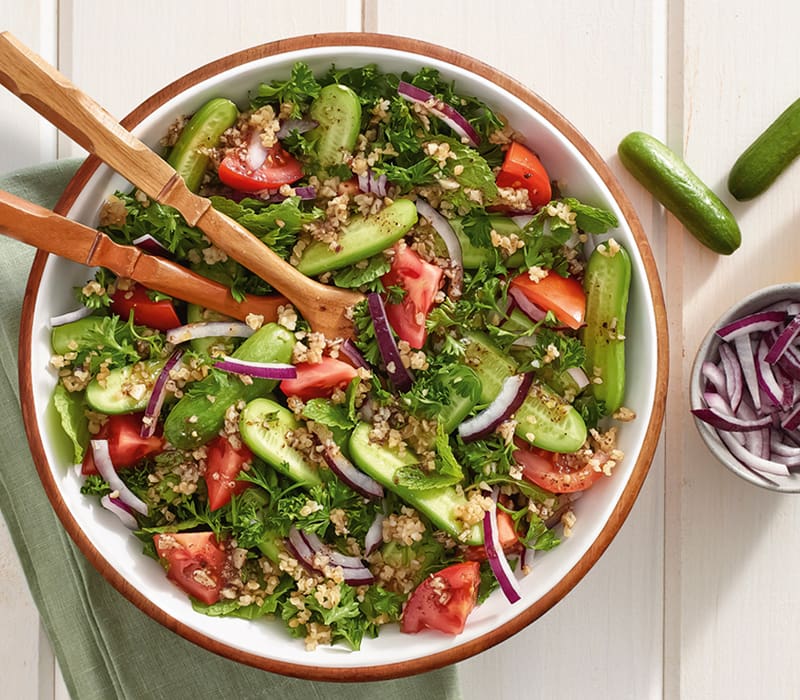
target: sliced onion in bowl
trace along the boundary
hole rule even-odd
[[[270,363],[250,361],[245,361],[226,355],[219,361],[215,362],[214,367],[221,370],[232,373],[246,375],[257,378],[274,380],[295,379],[297,376],[297,370],[295,366],[291,364],[281,363]]]
[[[518,602],[522,596],[519,584],[510,566],[500,543],[497,520],[497,501],[499,490],[496,486],[492,492],[492,503],[490,509],[485,511],[483,521],[484,547],[490,567],[496,578],[504,595],[511,604]]]
[[[453,107],[438,99],[430,92],[401,80],[398,85],[398,95],[411,102],[423,105],[448,125],[462,140],[466,140],[471,146],[478,146],[481,140],[479,135],[468,121]]]
[[[483,438],[494,432],[502,423],[510,418],[521,405],[530,390],[533,380],[533,373],[511,375],[505,379],[498,395],[483,411],[464,421],[457,428],[459,434],[463,441],[468,442]]]
[[[119,498],[111,497],[108,493],[100,498],[102,507],[117,516],[122,523],[130,530],[135,530],[139,528],[138,522],[132,514],[131,509]]]
[[[382,499],[384,495],[384,489],[382,485],[360,470],[342,453],[338,446],[332,445],[324,448],[323,456],[328,466],[337,476],[342,481],[355,491],[365,497],[372,499]]]
[[[120,500],[132,509],[146,516],[148,512],[148,506],[131,491],[118,475],[110,456],[108,440],[95,439],[90,442],[93,452],[94,462],[100,475],[109,485],[113,492],[117,493]]]
[[[184,353],[183,349],[177,349],[171,355],[158,375],[145,410],[140,431],[140,435],[145,438],[151,437],[155,432],[159,416],[166,396],[167,384],[171,372],[181,360]]]
[[[83,306],[74,310],[58,315],[51,317],[49,321],[51,329],[53,328],[80,320],[89,316],[92,314],[93,310],[87,307]]]
[[[177,345],[195,339],[213,337],[235,337],[246,338],[251,336],[255,331],[245,323],[236,321],[210,321],[190,323],[166,331],[166,340],[173,345]]]
[[[373,324],[377,343],[385,368],[390,380],[399,391],[404,392],[409,390],[413,383],[413,377],[408,369],[403,365],[400,353],[387,317],[383,301],[379,294],[373,292],[367,295],[368,308]]]

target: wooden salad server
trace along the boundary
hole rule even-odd
[[[250,314],[262,315],[265,321],[276,320],[279,306],[288,302],[281,296],[264,297],[249,295],[241,303],[233,297],[228,287],[197,274],[165,258],[148,254],[134,246],[116,244],[105,234],[6,192],[0,190],[0,233],[43,250],[88,266],[103,266],[119,276],[130,278],[148,287],[182,300],[215,310],[243,321]]]
[[[266,281],[290,301],[314,329],[330,337],[352,337],[354,330],[347,309],[364,298],[362,294],[321,284],[307,277],[285,261],[238,223],[214,209],[208,199],[192,193],[181,178],[169,164],[119,124],[113,117],[54,68],[9,33],[4,31],[0,36],[0,81],[3,85],[85,149],[99,158],[151,198],[180,212],[189,225],[199,228],[213,244]]]

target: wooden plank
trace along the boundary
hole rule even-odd
[[[797,230],[800,211],[800,164],[795,163],[769,191],[750,203],[736,203],[725,190],[728,172],[738,155],[778,114],[796,99],[800,72],[794,28],[800,20],[800,6],[771,0],[757,5],[739,2],[732,6],[693,0],[685,0],[683,26],[685,38],[683,104],[685,158],[700,176],[722,196],[739,220],[743,237],[742,248],[729,258],[717,257],[685,237],[683,256],[683,376],[671,379],[676,386],[684,388],[696,348],[709,327],[728,306],[753,290],[780,282],[797,282],[800,271]],[[794,603],[800,568],[800,503],[796,497],[773,494],[750,485],[728,473],[705,448],[685,411],[676,431],[683,436],[681,527],[680,690],[683,697],[766,698],[796,697],[800,683],[797,650],[800,639],[800,612]]]
[[[432,5],[422,0],[408,0],[401,5],[367,0],[365,29],[411,36],[462,51],[499,68],[535,90],[580,129],[620,177],[642,219],[658,258],[664,260],[663,218],[657,208],[624,171],[614,153],[621,136],[635,129],[663,133],[666,123],[666,4],[629,0],[608,4],[547,2],[527,3],[500,2],[464,5],[456,0],[444,0]],[[464,697],[469,700],[487,697],[515,697],[520,694],[541,697],[657,698],[662,696],[663,452],[659,452],[636,505],[614,542],[588,575],[567,597],[541,619],[505,643],[460,665]]]

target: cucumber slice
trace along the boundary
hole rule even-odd
[[[479,401],[481,393],[481,382],[476,372],[465,365],[454,365],[449,369],[446,382],[449,392],[449,401],[443,408],[438,417],[446,433],[452,432],[464,419]]]
[[[121,367],[111,371],[105,378],[102,384],[96,379],[92,380],[86,387],[86,400],[90,407],[105,414],[124,414],[144,410],[147,406],[151,393],[159,374],[166,363],[166,360],[150,360]],[[143,393],[135,391],[136,398],[129,393],[132,387],[143,385],[147,388]]]
[[[361,127],[361,103],[355,92],[346,86],[338,84],[331,84],[322,89],[310,107],[310,118],[319,124],[307,134],[307,138],[316,145],[316,151],[319,164],[324,170],[343,163],[346,155],[354,150]]]
[[[243,441],[253,452],[277,470],[300,484],[310,485],[321,483],[317,467],[306,459],[303,454],[288,444],[286,434],[300,426],[298,421],[290,410],[271,400],[264,398],[258,398],[248,403],[240,415],[240,433]]]
[[[465,269],[476,269],[484,265],[494,265],[496,257],[499,251],[493,247],[475,245],[464,231],[462,218],[455,218],[450,220],[450,224],[460,242],[462,251],[462,264]],[[520,235],[521,229],[511,218],[500,215],[492,214],[488,218],[493,229],[502,236],[508,236],[512,234]],[[518,252],[506,259],[505,264],[509,267],[517,267],[523,263],[522,253]]]
[[[331,250],[328,244],[320,241],[314,241],[303,250],[297,268],[307,276],[314,276],[351,265],[377,254],[389,247],[402,238],[417,222],[417,212],[413,201],[405,199],[399,199],[370,218],[355,217],[342,231],[339,238],[339,250],[335,252]]]
[[[479,331],[470,331],[464,335],[468,342],[465,353],[465,362],[477,373],[481,383],[480,404],[490,404],[499,394],[505,379],[515,373],[517,369],[516,362],[495,346],[487,334]]]
[[[171,445],[180,449],[191,449],[206,443],[214,437],[224,425],[226,410],[233,404],[241,400],[246,402],[267,394],[273,390],[277,384],[275,380],[255,379],[249,385],[235,377],[221,387],[213,374],[206,378],[194,384],[172,409],[164,422],[164,436]],[[291,358],[295,340],[293,334],[277,324],[271,323],[265,325],[249,338],[234,352],[233,357],[248,361],[275,362],[288,362]]]
[[[194,338],[189,341],[191,349],[198,354],[210,355],[232,354],[236,345],[236,339],[223,336],[201,338]],[[205,308],[195,304],[187,304],[187,323],[199,323],[213,321],[231,321],[235,319],[214,310]]]
[[[552,452],[567,453],[575,452],[582,447],[587,437],[587,428],[580,414],[569,404],[542,384],[534,383],[529,393],[515,415],[517,426],[515,433],[518,437],[535,446]]]
[[[591,383],[591,390],[596,399],[604,402],[606,414],[613,414],[623,403],[625,391],[625,340],[626,316],[631,276],[631,260],[625,249],[621,248],[614,254],[604,253],[597,249],[591,255],[586,268],[584,283],[587,299],[583,340],[586,351],[585,368],[589,377],[599,376],[603,383]]]
[[[215,98],[205,103],[192,117],[181,133],[167,159],[168,163],[181,175],[190,191],[195,192],[199,189],[210,159],[204,149],[215,147],[224,131],[235,123],[239,115],[238,109],[234,103],[225,98]]]
[[[349,442],[350,453],[354,462],[360,469],[428,517],[435,525],[465,544],[472,545],[483,545],[483,532],[479,525],[472,526],[462,540],[464,527],[457,517],[458,509],[466,505],[467,501],[463,494],[452,487],[448,487],[426,490],[412,490],[397,484],[394,477],[401,468],[418,463],[418,458],[409,449],[402,453],[371,441],[369,437],[370,427],[368,423],[359,423],[351,434]]]
[[[51,343],[54,353],[62,355],[74,351],[86,349],[90,343],[88,336],[94,335],[103,322],[104,318],[97,316],[90,316],[63,325],[54,327],[51,332]]]

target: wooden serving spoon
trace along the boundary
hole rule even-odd
[[[105,234],[6,192],[0,190],[0,233],[59,256],[90,266],[102,266],[121,276],[135,280],[146,286],[182,300],[215,310],[243,321],[250,314],[262,315],[266,321],[276,320],[279,306],[288,303],[286,299],[278,295],[268,297],[248,296],[241,302],[233,298],[228,287],[197,274],[165,258],[147,254],[137,247],[117,244]]]
[[[98,157],[150,197],[179,211],[190,225],[201,229],[213,244],[266,281],[293,303],[313,329],[331,337],[353,337],[354,329],[346,311],[364,298],[362,294],[321,284],[303,275],[238,223],[213,208],[209,200],[189,191],[183,180],[169,164],[124,128],[107,112],[60,73],[8,32],[0,34],[0,83],[88,151]]]

